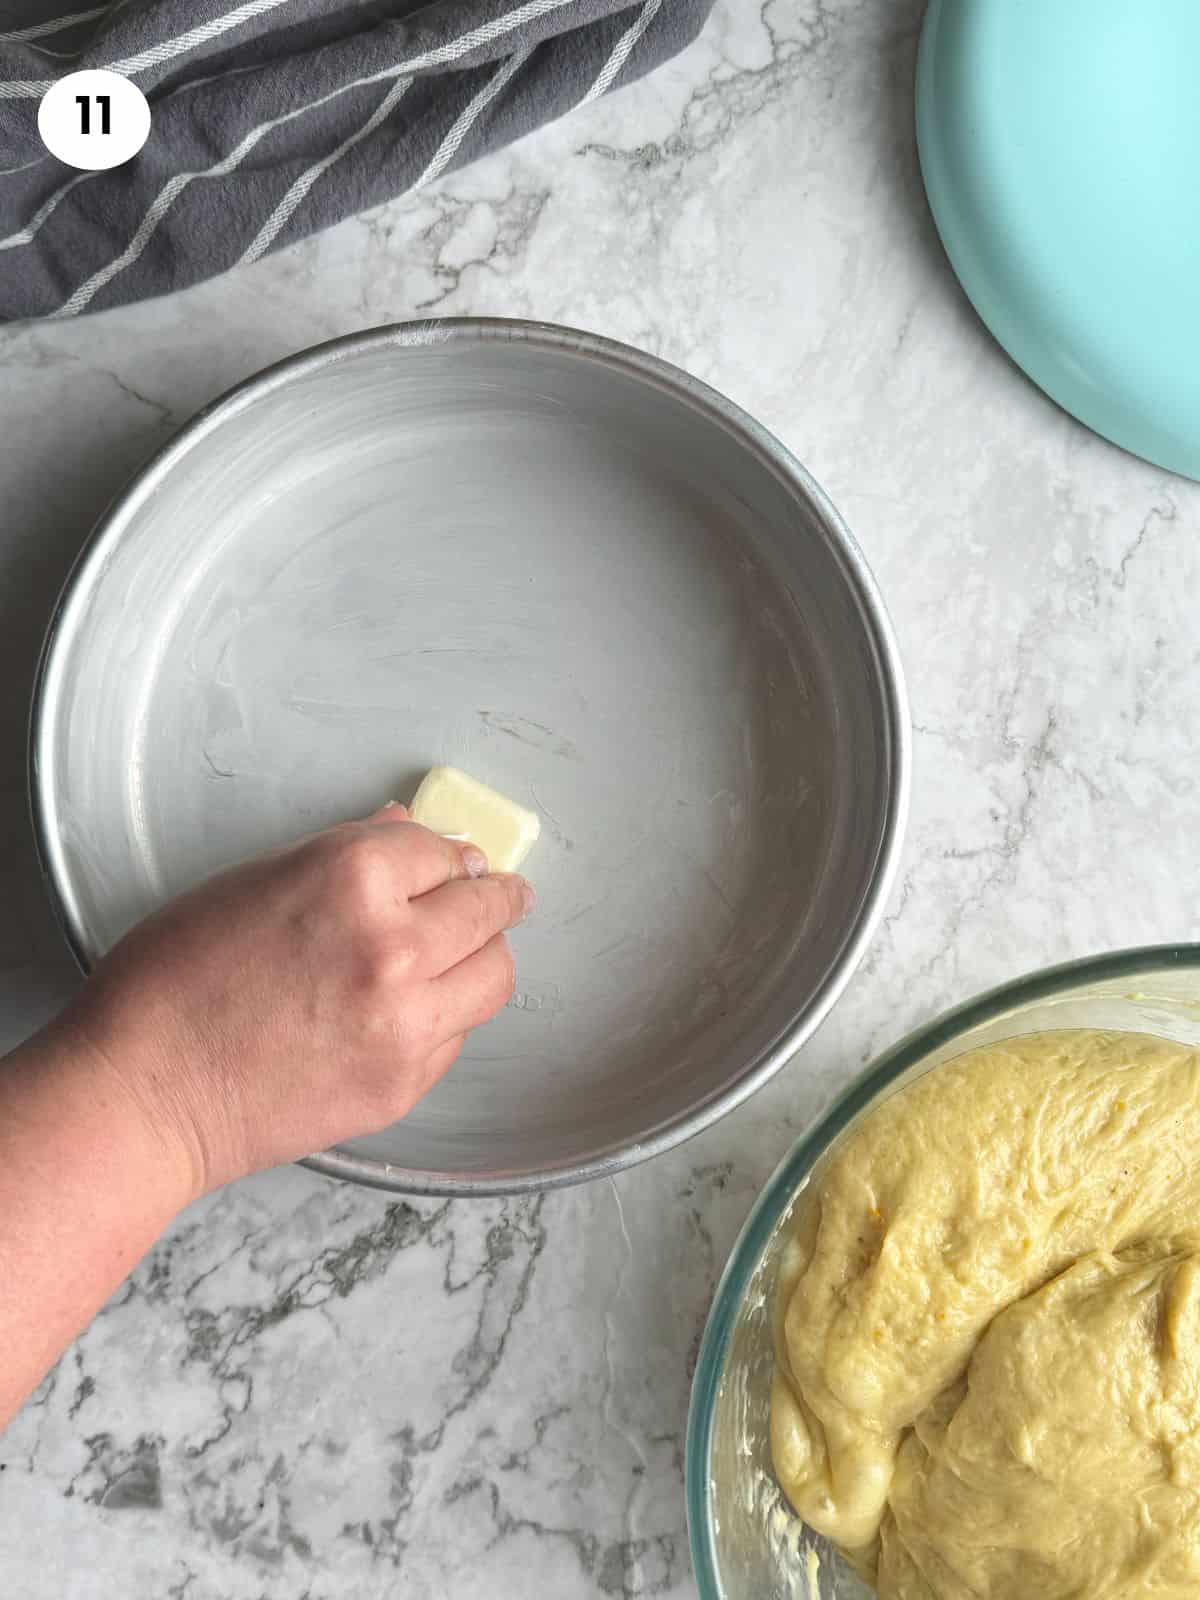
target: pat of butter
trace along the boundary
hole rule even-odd
[[[537,815],[454,767],[440,766],[431,769],[422,781],[409,809],[412,820],[438,833],[463,838],[477,845],[485,854],[492,872],[516,871],[540,835],[540,820]]]

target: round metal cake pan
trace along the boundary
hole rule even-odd
[[[897,859],[908,793],[908,727],[900,661],[886,613],[861,553],[822,490],[778,442],[728,400],[680,371],[637,351],[566,329],[497,320],[454,320],[389,327],[330,342],[260,373],[203,411],[137,476],[97,525],[52,617],[36,686],[31,727],[31,798],[42,865],[67,939],[85,971],[139,917],[212,870],[410,792],[427,766],[450,761],[539,811],[544,831],[527,869],[540,891],[537,916],[514,936],[520,983],[512,1005],[473,1038],[447,1079],[393,1129],[310,1158],[321,1172],[394,1190],[451,1194],[523,1191],[608,1174],[674,1146],[738,1105],[791,1058],[836,1001],[876,926]]]

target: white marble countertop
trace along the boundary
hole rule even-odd
[[[0,1588],[15,1597],[287,1600],[393,1596],[684,1596],[691,1593],[681,1462],[689,1375],[716,1276],[757,1189],[795,1135],[876,1050],[954,1000],[1046,962],[1137,943],[1196,937],[1197,747],[1200,743],[1200,491],[1090,437],[1031,387],[984,334],[950,275],[924,207],[910,125],[919,0],[723,0],[700,43],[654,78],[418,196],[185,295],[80,321],[0,331],[0,1043],[12,1043],[46,1016],[73,981],[42,903],[24,810],[24,718],[35,653],[52,599],[94,516],[131,469],[199,405],[266,362],[329,336],[421,313],[505,313],[571,323],[644,346],[714,383],[774,429],[823,482],[859,537],[890,604],[906,662],[915,721],[915,789],[906,855],[885,926],[831,1021],[771,1087],[713,1131],[619,1180],[520,1202],[410,1204],[285,1169],[234,1186],[185,1215],[0,1439]]]

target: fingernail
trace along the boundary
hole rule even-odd
[[[527,880],[521,879],[522,916],[527,918],[533,911],[536,905],[536,897],[534,889]]]
[[[486,855],[476,846],[468,844],[463,846],[461,851],[463,862],[470,877],[476,878],[488,875],[489,867]]]

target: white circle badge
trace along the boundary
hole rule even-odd
[[[118,73],[98,69],[75,72],[56,82],[43,97],[38,108],[38,129],[43,142],[52,155],[72,167],[87,170],[102,170],[116,167],[136,154],[146,142],[152,124],[149,103],[138,86]]]

